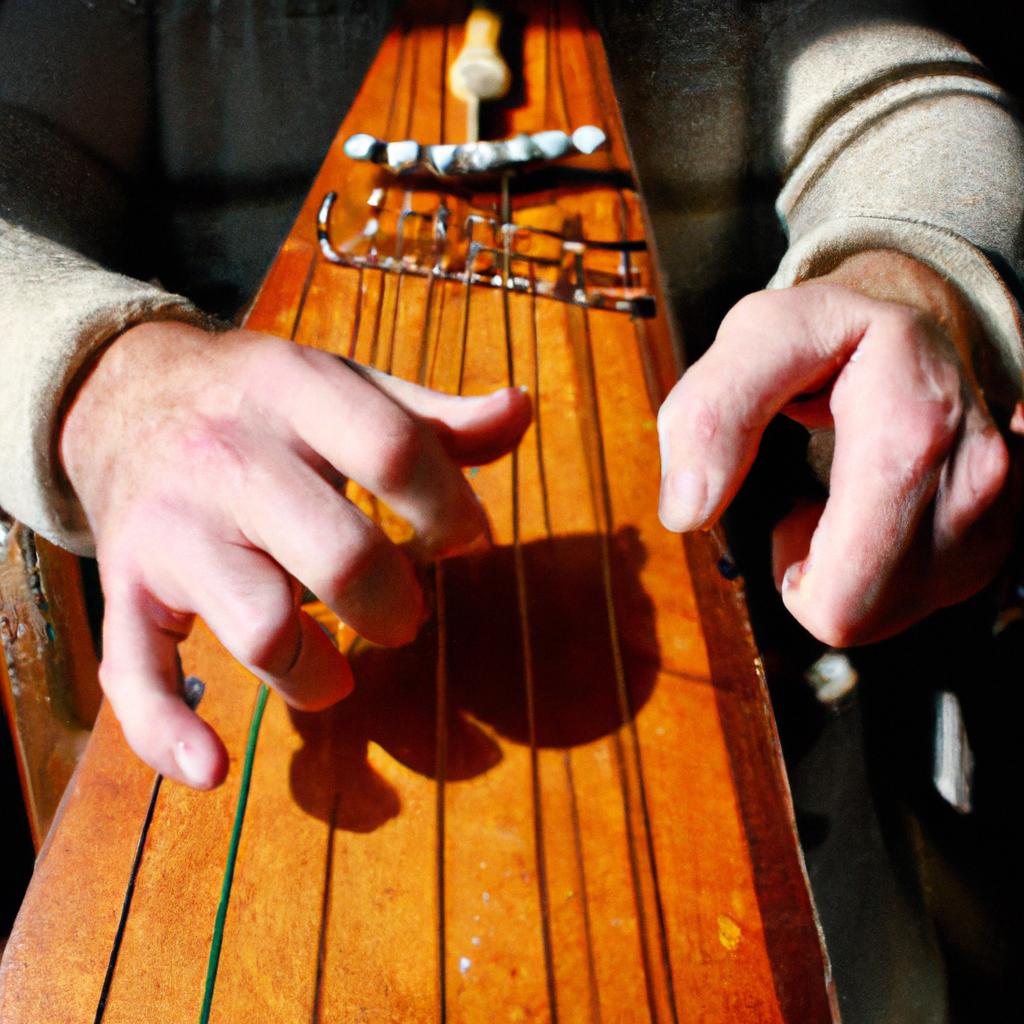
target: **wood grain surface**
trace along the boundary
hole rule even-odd
[[[210,1020],[226,1022],[652,1021],[815,1024],[835,1019],[829,974],[802,868],[774,726],[738,583],[724,578],[715,534],[681,540],[659,526],[656,410],[677,372],[662,301],[651,321],[452,280],[331,265],[319,255],[315,215],[326,190],[338,192],[330,233],[338,246],[362,230],[371,189],[385,187],[384,213],[437,207],[441,183],[407,184],[343,157],[340,144],[353,131],[425,141],[459,141],[466,111],[446,93],[445,76],[461,42],[464,5],[416,4],[388,38],[250,312],[247,326],[343,354],[447,391],[477,394],[510,383],[530,388],[537,417],[516,455],[468,473],[493,522],[491,551],[441,563],[425,573],[435,613],[415,644],[391,651],[357,642],[321,605],[312,610],[351,652],[357,684],[353,697],[320,715],[297,714],[272,694],[259,737]],[[128,751],[106,706],[45,848],[3,963],[2,1021],[92,1022],[154,778]],[[200,623],[183,650],[185,670],[207,683],[201,711],[225,739],[233,760],[226,785],[206,795],[165,783],[158,796],[102,1022],[197,1020],[256,684]],[[492,135],[595,123],[610,135],[609,150],[570,162],[590,172],[517,184],[512,200],[514,221],[604,240],[644,237],[644,220],[599,38],[571,4],[521,6],[506,22],[507,56],[521,80],[503,109],[484,116]],[[467,209],[494,213],[498,195],[449,193],[456,245]],[[642,287],[659,294],[651,257],[634,255]],[[350,496],[400,531],[369,497]]]

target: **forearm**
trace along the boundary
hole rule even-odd
[[[814,43],[792,62],[779,145],[790,170],[777,204],[791,244],[771,284],[776,288],[828,273],[856,251],[887,249],[906,253],[939,272],[972,306],[986,342],[974,349],[974,362],[990,403],[1010,408],[1020,396],[1023,360],[1018,306],[1013,294],[1023,269],[1017,239],[1024,216],[1024,137],[1004,94],[985,78],[984,70],[957,44],[933,32],[878,21]]]
[[[60,468],[55,446],[65,401],[95,354],[130,325],[156,319],[203,323],[206,318],[183,297],[168,294],[157,287],[109,272],[71,251],[0,219],[0,366],[0,445],[5,454],[0,479],[0,506],[47,537],[79,553],[91,553],[93,541],[77,501]]]

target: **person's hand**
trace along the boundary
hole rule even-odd
[[[316,623],[298,609],[303,584],[370,641],[394,646],[412,640],[425,616],[424,601],[410,557],[340,493],[347,477],[376,495],[415,529],[418,551],[435,557],[467,548],[487,529],[484,514],[458,466],[491,461],[515,446],[531,419],[530,398],[515,388],[472,399],[449,396],[351,365],[331,355],[252,332],[236,331],[212,336],[195,327],[163,321],[129,329],[105,351],[76,395],[65,419],[60,444],[63,465],[93,527],[105,600],[101,682],[133,750],[156,770],[196,788],[219,785],[227,770],[227,755],[219,738],[180,696],[176,648],[199,613],[236,658],[298,708],[319,709],[341,699],[352,687],[348,663]]]
[[[788,610],[816,637],[836,647],[882,639],[939,608],[971,596],[992,578],[1010,547],[1015,486],[1007,446],[988,412],[971,367],[970,351],[979,328],[957,292],[933,271],[899,253],[880,251],[852,256],[828,276],[789,289],[750,295],[729,311],[710,350],[684,374],[665,402],[659,416],[663,474],[660,517],[667,528],[684,532],[712,525],[733,498],[753,460],[766,425],[780,411],[814,431],[835,428],[828,502],[798,507],[775,528],[773,552],[776,581]]]

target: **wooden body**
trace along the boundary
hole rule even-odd
[[[330,230],[339,243],[363,230],[367,197],[383,172],[345,159],[340,144],[353,131],[434,142],[460,140],[466,111],[444,94],[447,68],[462,43],[457,11],[450,23],[427,12],[414,15],[388,38],[250,312],[248,326],[342,353],[445,390],[479,393],[510,382],[529,386],[537,417],[516,456],[469,473],[494,525],[492,552],[441,564],[429,579],[436,614],[416,643],[401,651],[354,647],[357,692],[329,713],[299,716],[272,695],[259,737],[210,1020],[237,1021],[703,1021],[814,1024],[834,1019],[829,976],[802,868],[774,727],[738,584],[724,579],[715,535],[679,539],[659,526],[656,411],[677,373],[664,314],[647,321],[461,282],[330,265],[315,245],[316,210],[325,191],[339,192]],[[129,753],[105,706],[39,865],[3,963],[2,1021],[93,1021],[154,776]],[[207,683],[201,710],[224,737],[233,758],[227,784],[210,795],[164,784],[149,831],[103,1022],[188,1021],[198,1016],[255,686],[200,623],[183,650],[185,670]],[[630,167],[599,39],[572,9],[530,8],[522,33],[524,85],[506,114],[508,132],[594,123],[607,131],[612,147],[575,165],[628,173]],[[637,194],[607,178],[513,194],[514,220],[606,239],[644,234]],[[387,209],[436,207],[439,186],[410,188],[388,185]],[[640,253],[635,262],[644,287],[656,291],[652,264]],[[353,639],[322,608],[317,611],[344,645]]]
[[[38,851],[49,829],[65,789],[86,744],[100,701],[96,658],[85,607],[77,559],[14,522],[8,529],[0,522],[0,670],[0,693],[15,743],[22,790],[33,842]]]

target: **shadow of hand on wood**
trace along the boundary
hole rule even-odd
[[[642,707],[653,690],[658,656],[652,605],[638,577],[647,555],[634,530],[626,528],[609,538],[607,548],[614,616],[610,612],[601,536],[592,534],[540,540],[521,545],[518,555],[512,546],[496,547],[484,554],[444,561],[436,577],[444,592],[438,610],[413,644],[395,650],[356,643],[350,655],[356,680],[355,693],[335,707],[318,714],[291,712],[304,744],[292,760],[291,781],[294,797],[305,810],[346,830],[368,833],[400,813],[398,793],[367,761],[371,741],[404,766],[427,778],[438,777],[437,712],[439,685],[447,689],[445,781],[458,783],[486,772],[502,759],[501,741],[563,749],[586,744],[614,732]]]

